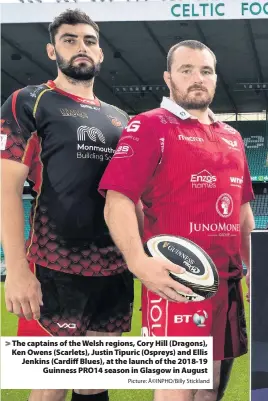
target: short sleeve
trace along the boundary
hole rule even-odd
[[[138,115],[130,120],[129,124],[124,130],[118,144],[117,148],[113,157],[105,171],[99,185],[99,190],[102,195],[105,195],[105,191],[109,190],[113,190],[123,194],[129,198],[136,204],[147,187],[150,181],[153,176],[161,158],[161,150],[160,143],[151,122],[149,117],[144,115]]]
[[[29,95],[24,89],[15,92],[8,98],[1,108],[1,158],[16,161],[24,164],[30,167],[33,159],[36,139],[35,130],[36,132],[35,120],[31,109]]]

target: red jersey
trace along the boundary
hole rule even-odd
[[[242,277],[242,263],[240,253],[240,209],[242,204],[254,199],[250,176],[242,138],[236,130],[226,124],[216,120],[215,116],[210,112],[212,123],[207,125],[201,123],[169,98],[164,98],[160,108],[139,115],[133,118],[124,130],[116,151],[103,176],[99,187],[100,191],[113,190],[121,193],[128,197],[135,203],[141,198],[144,208],[144,241],[155,235],[166,234],[183,236],[198,244],[212,257],[221,278]]]

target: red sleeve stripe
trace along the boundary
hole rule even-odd
[[[12,97],[12,113],[16,122],[19,127],[20,127],[17,119],[16,110],[16,105],[17,97],[19,93],[22,90],[20,89],[16,91],[15,91]]]
[[[36,148],[36,142],[38,145],[38,140],[37,133],[36,131],[32,133],[31,136],[27,142],[27,143],[22,160],[22,163],[27,165],[29,167],[31,166],[31,162],[34,156],[35,146]]]

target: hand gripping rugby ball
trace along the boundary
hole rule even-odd
[[[151,238],[145,243],[145,251],[147,255],[152,257],[159,256],[169,261],[186,269],[185,273],[177,274],[170,272],[171,277],[178,282],[189,288],[193,291],[193,294],[189,295],[182,292],[177,292],[182,296],[186,298],[190,301],[201,301],[210,298],[216,294],[219,284],[219,279],[217,269],[213,261],[207,253],[195,243],[183,237],[168,235],[159,235]]]

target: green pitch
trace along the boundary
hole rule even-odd
[[[226,395],[223,401],[249,401],[249,359],[248,355],[246,355],[237,359],[234,366]],[[152,391],[148,390],[110,390],[110,401],[152,401]],[[16,317],[6,312],[4,300],[3,282],[1,285],[1,299],[2,301],[1,305],[2,327],[1,336],[16,336],[16,325],[17,321]],[[140,336],[141,318],[139,309],[140,307],[140,283],[135,279],[135,295],[134,314],[132,324],[132,330],[129,336]],[[1,390],[1,397],[2,401],[27,401],[29,393],[29,390]],[[249,328],[249,305],[245,301],[247,323]],[[246,289],[244,280],[243,281],[244,293]],[[70,401],[70,394],[68,394],[67,400]],[[88,383],[90,389],[90,379]]]

